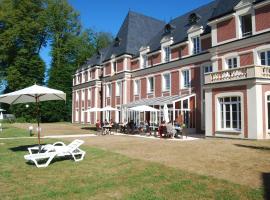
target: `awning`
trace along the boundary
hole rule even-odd
[[[159,105],[172,104],[179,101],[189,98],[196,95],[197,94],[187,94],[189,95],[185,95],[179,96],[181,95],[168,96],[164,96],[155,98],[143,99],[129,103],[130,104],[125,104],[121,107],[125,107],[128,108],[143,105],[152,106]]]

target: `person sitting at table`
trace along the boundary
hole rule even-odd
[[[176,130],[174,128],[172,122],[171,124],[171,120],[170,122],[166,124],[167,134],[169,137],[174,138],[175,134],[176,134]]]
[[[161,138],[164,134],[165,130],[164,129],[166,128],[165,123],[165,121],[162,121],[158,129],[158,133]]]
[[[149,125],[148,121],[145,121],[143,125],[143,130],[145,133],[149,133]]]
[[[104,124],[105,126],[109,124],[107,120],[108,119],[105,119]]]

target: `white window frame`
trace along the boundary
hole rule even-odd
[[[183,69],[181,72],[181,81],[182,79],[181,83],[182,89],[186,89],[191,87],[191,69]],[[186,81],[185,75],[188,70],[188,84]]]
[[[196,55],[200,53],[201,53],[201,39],[200,35],[196,35],[196,36],[191,38],[192,44],[192,55]],[[195,40],[197,41],[194,41]]]
[[[265,116],[266,122],[265,121],[266,127],[266,129],[268,134],[270,134],[269,122],[268,121],[270,120],[270,116],[268,114],[268,108],[269,110],[268,106],[269,108],[268,104],[270,104],[270,100],[268,100],[268,97],[270,97],[270,92],[266,92],[265,95],[265,101],[266,105],[265,108],[266,108],[265,112],[266,118]]]
[[[107,98],[111,97],[112,93],[112,84],[110,83],[106,85],[106,96]]]
[[[165,72],[167,73],[163,73],[162,78],[162,91],[165,92],[169,92],[171,89],[171,73],[169,72]],[[170,81],[169,82],[169,86],[167,89],[167,83],[165,79],[165,75],[166,77],[168,75]]]
[[[152,76],[151,76],[147,78],[147,93],[149,94],[153,94],[154,93],[155,85],[155,78]],[[150,79],[154,80],[153,81],[153,88],[150,87]]]
[[[122,88],[122,82],[121,81],[117,81],[116,84],[116,96],[118,96],[119,98]]]
[[[142,54],[141,57],[141,62],[142,60],[141,64],[141,68],[143,68],[143,69],[148,67],[148,57],[146,53],[144,54]]]
[[[217,97],[217,103],[218,101],[217,108],[218,114],[217,112],[218,118],[218,130],[223,131],[241,132],[243,129],[243,119],[244,121],[243,114],[243,103],[242,96],[235,95],[231,96],[225,96]],[[232,105],[235,104],[237,105],[237,113],[240,109],[240,115],[238,113],[237,117],[237,128],[233,128]],[[230,111],[230,126],[228,129],[226,126],[226,113],[225,109],[226,105],[229,105]],[[236,100],[238,101],[224,102],[225,97],[226,98],[231,98],[235,97],[240,98]],[[223,111],[223,128],[222,125],[222,121],[221,116],[222,112],[221,109],[221,105],[222,103]],[[221,104],[221,99],[223,99],[223,101]],[[240,120],[240,116],[241,116],[241,121],[238,120]],[[240,106],[239,108],[239,104],[240,102]]]
[[[133,83],[134,83],[134,88],[133,86],[134,91],[134,95],[136,95],[136,96],[140,94],[140,80],[139,79],[135,79]]]
[[[241,67],[240,66],[240,58],[237,56],[233,57],[230,57],[226,58],[226,65],[227,69],[233,69]],[[230,68],[229,62],[231,59],[232,63],[232,67]],[[235,62],[234,64],[235,59],[236,61],[236,67],[234,67]]]
[[[170,45],[165,46],[163,47],[164,57],[164,61],[163,59],[164,63],[167,63],[171,61],[171,49]]]
[[[270,66],[270,49],[265,49],[267,50],[260,51],[258,52],[259,62],[261,66]],[[261,54],[264,53],[265,55],[265,64],[262,63]]]
[[[205,65],[203,66],[203,70],[204,74],[212,73],[213,71],[213,67],[210,63],[209,65]],[[206,70],[207,69],[209,70]]]
[[[251,36],[253,33],[253,28],[252,17],[252,13],[250,12],[246,13],[245,13],[241,15],[240,14],[238,21],[239,19],[239,25],[240,25],[239,30],[240,34],[239,32],[240,38],[243,38]],[[251,17],[251,27],[252,25],[251,29],[251,33],[247,35],[243,35],[242,26],[242,17],[247,16],[245,15],[250,15]]]

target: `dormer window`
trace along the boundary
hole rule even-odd
[[[171,58],[171,50],[170,46],[166,46],[165,48],[164,46],[164,62],[169,62]]]
[[[241,29],[242,37],[246,37],[252,35],[252,18],[251,14],[246,14],[248,15],[240,16]]]
[[[175,27],[169,23],[165,25],[164,30],[164,34],[171,34],[172,30],[176,28]]]
[[[118,37],[116,37],[114,41],[114,46],[117,47],[120,45],[121,39]]]
[[[147,61],[148,59],[147,54],[143,54],[142,57],[142,68],[146,68],[148,63]]]
[[[201,17],[195,13],[191,13],[193,14],[190,14],[189,19],[189,24],[190,26],[194,25],[198,23]]]
[[[117,62],[115,60],[112,64],[112,74],[116,73],[117,69]]]
[[[193,54],[196,55],[194,54],[199,54],[201,51],[201,45],[200,36],[197,36],[192,38],[193,46]]]

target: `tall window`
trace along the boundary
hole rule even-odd
[[[260,55],[261,65],[270,66],[270,49],[269,51],[265,51],[260,53]]]
[[[238,62],[236,57],[232,58],[227,59],[227,64],[229,69],[236,68],[238,67]]]
[[[182,71],[183,85],[184,88],[186,88],[190,87],[191,83],[190,85],[190,70],[185,70],[183,71]]]
[[[198,36],[193,38],[192,37],[193,47],[193,54],[197,54],[201,52],[201,48],[200,37]]]
[[[122,87],[121,88],[122,85],[120,81],[119,80],[116,84],[116,96],[120,96],[121,89]]]
[[[267,111],[268,119],[268,123],[267,126],[269,131],[270,129],[270,95],[268,95],[267,98]]]
[[[249,15],[245,15],[240,17],[241,25],[242,37],[246,37],[252,35],[252,19],[251,14],[247,14]]]
[[[117,69],[117,62],[115,62],[117,61],[113,62],[113,73],[116,73]]]
[[[111,97],[111,84],[107,84],[107,88],[106,95],[107,97]]]
[[[164,60],[165,62],[169,62],[171,58],[171,51],[170,46],[166,46],[165,48],[164,46],[164,56],[165,54]]]
[[[91,107],[91,89],[89,87],[88,92],[88,107]]]
[[[154,91],[154,77],[149,77],[148,79],[147,92],[149,93],[153,93]]]
[[[134,95],[139,95],[140,89],[140,87],[139,80],[135,80],[134,83]]]
[[[219,102],[220,110],[219,117],[220,127],[221,129],[234,130],[241,130],[241,98],[239,97],[225,97],[223,98],[219,98]]]
[[[147,62],[148,58],[146,54],[143,54],[142,57],[142,68],[146,68],[147,66]]]
[[[171,77],[169,73],[165,74],[163,76],[163,91],[169,91],[171,88]]]

